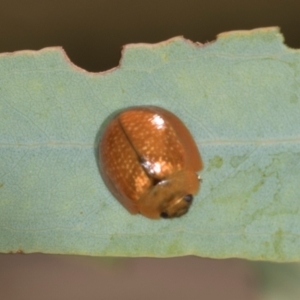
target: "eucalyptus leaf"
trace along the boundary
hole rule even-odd
[[[107,256],[141,256],[166,257],[192,254],[205,257],[218,258],[237,257],[257,260],[284,261],[299,261],[300,257],[300,52],[286,47],[277,27],[220,34],[215,42],[202,45],[178,37],[154,45],[140,44],[125,46],[119,67],[102,73],[89,73],[73,65],[61,48],[48,48],[38,51],[25,51],[0,55],[0,252],[34,252]],[[97,144],[101,127],[109,115],[121,108],[137,105],[156,105],[164,107],[179,116],[191,131],[198,145],[205,165],[201,175],[203,180],[201,189],[187,215],[177,219],[154,221],[138,215],[131,215],[113,198],[100,177],[97,162]]]

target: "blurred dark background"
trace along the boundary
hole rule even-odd
[[[175,36],[182,35],[189,39],[203,43],[214,40],[219,33],[234,30],[240,30],[271,26],[279,26],[285,38],[286,44],[293,48],[300,48],[300,1],[290,0],[280,1],[254,0],[250,1],[232,0],[112,0],[29,0],[25,1],[9,0],[0,0],[0,52],[9,52],[28,49],[36,50],[51,46],[62,46],[75,64],[89,71],[98,72],[117,66],[120,59],[122,45],[130,43],[156,43]],[[165,259],[152,259],[146,258],[107,260],[96,258],[34,254],[28,255],[2,255],[0,257],[0,299],[22,299],[27,300],[44,299],[79,299],[146,299],[163,298],[170,299],[239,300],[258,299],[257,293],[262,284],[257,272],[247,261],[235,259],[223,260],[214,260],[192,257]]]
[[[121,46],[130,43],[156,43],[175,36],[181,35],[193,41],[205,42],[214,40],[217,34],[226,31],[256,28],[270,26],[279,26],[284,34],[287,44],[291,47],[300,48],[300,37],[299,33],[300,19],[299,15],[300,7],[300,1],[294,0],[277,0],[273,1],[263,0],[242,1],[238,0],[75,0],[28,0],[24,1],[12,0],[0,0],[0,52],[10,52],[18,50],[31,49],[36,50],[50,46],[63,46],[73,62],[81,67],[91,71],[104,71],[119,64]]]
[[[230,300],[249,300],[256,299],[257,286],[251,270],[245,261],[236,259],[224,260],[213,260],[191,257],[160,259],[146,258],[110,260],[90,257],[47,255],[35,254],[33,255],[0,255],[0,299],[7,300],[21,299],[26,300],[84,300],[97,299],[114,300],[119,299],[128,300],[143,299],[200,300],[198,299],[209,300],[221,299]]]

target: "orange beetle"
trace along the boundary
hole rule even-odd
[[[99,165],[101,174],[105,183],[114,196],[119,200],[130,213],[135,214],[140,213],[149,218],[156,219],[160,217],[166,218],[179,217],[187,212],[193,200],[193,196],[199,191],[199,176],[195,173],[204,167],[196,144],[190,132],[178,117],[172,113],[162,108],[154,106],[141,106],[126,109],[117,114],[109,123],[105,129],[99,143]]]

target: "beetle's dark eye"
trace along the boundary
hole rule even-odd
[[[168,218],[169,217],[167,213],[165,212],[163,212],[159,215],[163,218]]]
[[[193,195],[189,194],[187,195],[185,195],[183,199],[187,202],[192,202],[193,198]]]

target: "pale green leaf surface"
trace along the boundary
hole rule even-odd
[[[120,67],[103,73],[93,74],[74,67],[60,48],[50,48],[39,51],[27,51],[0,55],[0,252],[14,251],[115,256],[146,256],[161,257],[193,254],[212,258],[236,257],[282,261],[299,261],[300,257],[300,51],[286,48],[277,27],[250,31],[221,34],[215,42],[201,46],[179,37],[156,45],[130,45],[125,48]],[[205,166],[201,174],[203,181],[201,190],[188,214],[179,219],[154,221],[140,216],[132,216],[114,199],[104,185],[98,171],[95,145],[101,124],[115,110],[129,106],[150,104],[162,106],[176,113],[190,128],[200,149]]]

